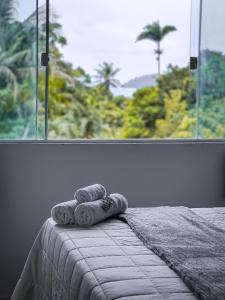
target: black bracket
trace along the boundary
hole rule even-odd
[[[198,67],[198,58],[196,57],[190,57],[190,69],[192,70],[196,70]]]
[[[42,53],[41,56],[41,66],[46,67],[48,66],[49,61],[49,57],[47,53]]]

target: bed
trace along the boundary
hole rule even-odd
[[[160,258],[145,246],[129,226],[124,222],[118,219],[111,219],[89,228],[79,228],[71,226],[58,226],[52,219],[48,219],[42,227],[31,250],[21,276],[13,293],[12,300],[89,300],[118,300],[159,300],[163,299],[174,300],[196,300],[197,297],[172,269]],[[193,211],[221,229],[225,230],[225,208],[206,208],[202,209],[193,209]]]

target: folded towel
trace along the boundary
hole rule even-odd
[[[104,198],[106,195],[107,194],[106,191],[105,187],[100,184],[96,184],[82,188],[79,189],[75,192],[74,197],[79,203],[89,202]]]
[[[107,199],[102,199],[90,202],[83,203],[77,206],[75,210],[75,217],[77,221],[77,224],[81,226],[90,226],[95,224],[108,218],[119,214],[124,213],[128,206],[128,204],[127,200],[123,195],[117,194],[112,194],[109,196],[105,198]]]
[[[71,200],[71,201],[61,203],[53,207],[51,211],[51,215],[53,219],[57,224],[66,225],[74,225],[76,224],[74,212],[79,203],[75,200]]]

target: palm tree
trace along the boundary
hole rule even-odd
[[[7,28],[8,24],[14,20],[15,12],[16,11],[15,6],[15,1],[13,0],[0,0],[0,51],[3,50],[4,50],[4,40],[5,36],[7,33]]]
[[[12,47],[12,51],[0,52],[0,78],[4,79],[13,86],[14,96],[14,100],[16,103],[18,91],[18,75],[15,68],[16,64],[20,65],[19,72],[20,70],[20,77],[24,74],[28,75],[27,74],[32,71],[31,68],[26,67],[26,62],[30,60],[31,60],[31,52],[28,50],[22,50],[19,52],[15,54],[14,50]]]
[[[5,39],[7,34],[8,24],[14,20],[15,10],[15,1],[13,0],[1,0],[0,3],[0,78],[4,78],[13,85],[14,93],[14,97],[16,100],[17,92],[17,79],[15,74],[12,69],[13,62],[15,61],[12,56],[12,51],[6,52],[8,51],[4,51],[5,45]],[[17,58],[16,54],[14,58]]]
[[[115,77],[121,69],[117,68],[114,69],[114,64],[112,63],[103,62],[103,63],[99,65],[98,69],[95,70],[97,74],[95,77],[96,78],[98,83],[108,92],[110,91],[110,87],[116,87],[120,85],[120,82]]]
[[[51,55],[50,71],[50,75],[60,78],[65,80],[70,87],[74,87],[75,83],[75,80],[73,74],[71,73],[72,69],[71,65],[64,62],[63,63],[62,57],[63,57],[60,51],[59,47],[61,48],[67,45],[67,39],[63,36],[61,32],[62,28],[62,25],[58,23],[56,18],[58,18],[55,14],[54,18],[54,20],[52,16],[52,21],[50,24],[49,29],[50,39],[49,43]]]
[[[163,54],[163,50],[161,48],[161,43],[165,36],[172,32],[176,31],[177,30],[176,27],[170,25],[164,26],[166,27],[161,27],[159,21],[146,25],[143,30],[137,38],[136,42],[137,41],[148,40],[155,42],[157,45],[157,49],[155,50],[156,58],[156,59],[158,63],[158,73],[160,76],[161,70],[161,63],[160,59],[162,54]]]
[[[21,23],[16,21],[12,21],[8,13],[9,22],[5,21],[4,25],[7,30],[3,32],[2,36],[0,31],[0,36],[2,39],[2,43],[0,43],[0,89],[4,89],[10,87],[13,92],[14,97],[13,98],[14,104],[16,108],[16,112],[19,117],[23,116],[22,115],[22,104],[19,102],[17,102],[20,89],[23,83],[28,82],[31,77],[33,73],[32,56],[32,44],[35,40],[35,32],[32,27],[30,29],[25,23]]]
[[[11,68],[11,67],[8,63],[9,57],[7,57],[6,53],[2,53],[1,55],[0,53],[0,78],[5,78],[8,82],[12,84],[14,93],[14,98],[15,102],[17,98],[18,87],[17,78],[15,74]]]
[[[13,0],[1,0],[0,3],[0,24],[7,22],[13,21],[14,17],[15,9],[15,1]]]

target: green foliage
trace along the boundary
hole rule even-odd
[[[113,63],[102,62],[104,63],[98,66],[98,69],[95,70],[97,75],[95,76],[97,80],[97,81],[106,92],[109,92],[111,87],[116,87],[120,85],[120,82],[115,77],[121,69],[117,68],[114,69],[114,67]]]
[[[1,0],[0,3],[0,24],[7,23],[13,20],[14,15],[15,11],[15,4],[14,0]]]
[[[14,1],[1,0],[0,7],[0,91],[0,138],[30,138],[34,133],[35,116],[33,112],[34,112],[35,82],[35,68],[33,63],[34,59],[33,54],[33,45],[35,42],[35,28],[30,23],[14,21],[15,5]]]
[[[183,91],[181,90],[174,90],[170,92],[170,96],[166,96],[164,100],[165,114],[164,118],[156,120],[156,125],[155,138],[194,138],[195,122],[195,118],[189,116],[188,105],[187,107],[187,102],[184,98]]]
[[[190,72],[189,68],[180,68],[176,66],[169,65],[167,71],[167,73],[163,75],[158,78],[158,85],[162,95],[167,97],[171,97],[171,93],[175,90],[181,90],[182,92],[182,97],[187,101],[188,107],[190,109],[194,107],[196,103],[196,79],[194,75],[190,73]]]
[[[200,138],[212,139],[219,138],[225,138],[225,72],[225,57],[222,53],[208,50],[201,51],[201,57],[200,80],[199,84],[201,95],[198,110],[198,134]]]
[[[225,136],[225,98],[217,100],[211,102],[207,107],[208,108],[200,108],[199,115],[199,134],[201,138],[214,139],[223,138],[224,140]]]
[[[199,120],[196,122],[196,81],[194,76],[190,73],[188,68],[181,68],[169,65],[166,73],[158,77],[157,86],[139,89],[129,98],[121,96],[117,97],[112,94],[111,88],[121,86],[116,77],[119,71],[112,63],[104,62],[97,67],[94,82],[89,74],[80,67],[75,67],[70,63],[65,61],[60,48],[66,46],[67,41],[62,32],[62,26],[58,22],[57,18],[53,18],[50,25],[50,40],[51,60],[49,70],[49,139],[84,139],[155,138],[194,138],[197,122],[199,126],[199,136],[205,138],[225,138],[225,55],[207,50],[201,53],[202,62],[200,71],[201,79],[201,96],[199,108]],[[24,22],[14,21],[14,1],[0,0],[0,7],[0,69],[0,139],[13,139],[17,138],[30,139],[36,137],[36,104],[35,57],[34,53],[35,39],[34,14]],[[39,69],[38,102],[38,136],[44,138],[44,120],[45,78],[44,69]],[[137,40],[149,39],[159,43],[170,32],[176,29],[172,26],[160,27],[159,23],[155,23],[146,27]],[[40,25],[40,48],[44,47],[45,35],[44,37],[45,23]],[[159,59],[162,52],[159,46],[156,51]]]
[[[154,135],[155,125],[155,121],[162,115],[163,111],[163,107],[160,100],[160,96],[158,88],[150,87],[148,88],[144,88],[137,91],[129,102],[125,111],[124,118],[124,125],[122,129],[121,136],[124,138],[149,138]]]
[[[211,102],[215,100],[222,99],[225,97],[225,57],[222,53],[213,51],[206,50],[201,52],[201,60],[202,62],[200,70],[200,85],[202,97],[201,98],[201,105],[206,108]]]

